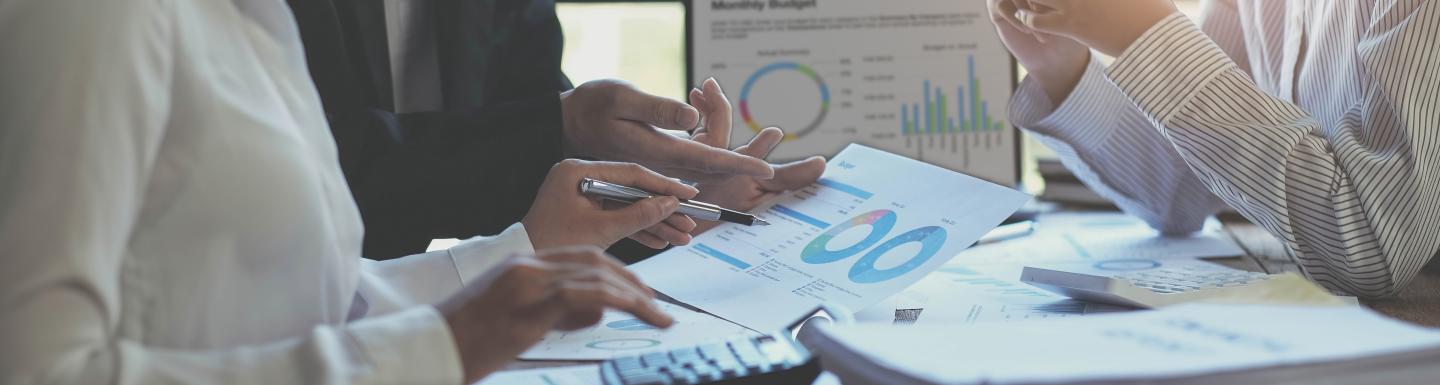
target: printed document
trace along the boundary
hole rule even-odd
[[[1359,307],[1307,307],[1193,304],[1157,310],[1017,323],[986,323],[956,327],[952,325],[916,325],[900,328],[883,325],[855,325],[820,329],[813,341],[825,366],[838,374],[846,384],[884,383],[889,384],[982,384],[1099,383],[1122,380],[1126,383],[1173,383],[1164,379],[1229,372],[1258,371],[1270,367],[1346,362],[1365,357],[1388,356],[1391,361],[1404,361],[1416,355],[1427,357],[1440,347],[1440,332],[1395,321]],[[1238,381],[1234,383],[1256,383],[1260,381]]]
[[[727,223],[695,237],[690,245],[671,249],[631,267],[650,286],[680,301],[755,330],[777,330],[790,324],[822,303],[838,304],[852,311],[868,307],[908,287],[970,245],[1031,199],[1024,193],[921,162],[859,145],[851,145],[828,162],[826,171],[816,184],[781,197],[775,203],[754,212],[773,225],[750,227]]]
[[[656,302],[660,309],[673,317],[676,323],[666,329],[655,328],[627,313],[608,309],[599,323],[591,327],[572,331],[555,331],[550,333],[529,350],[518,357],[527,360],[562,360],[569,361],[604,360],[620,356],[634,355],[639,352],[671,349],[724,340],[729,338],[752,336],[758,333],[722,319],[664,302]]]

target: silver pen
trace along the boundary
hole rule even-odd
[[[751,214],[726,209],[714,204],[690,200],[680,199],[678,212],[695,219],[729,222],[749,226],[769,226],[769,223]],[[583,178],[579,185],[580,193],[628,204],[656,196],[648,191],[589,178]]]

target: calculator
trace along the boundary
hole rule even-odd
[[[1205,299],[1222,293],[1241,290],[1270,278],[1268,274],[1234,269],[1198,260],[1176,260],[1172,261],[1135,259],[1131,260],[1112,260],[1081,264],[1070,264],[1047,266],[1028,266],[1023,269],[1020,280],[1036,287],[1075,299],[1140,308],[1155,308]]]
[[[791,384],[812,384],[821,371],[817,357],[797,340],[800,330],[811,325],[826,323],[849,323],[849,314],[831,306],[821,306],[784,330],[762,335],[738,338],[665,351],[657,351],[610,359],[601,364],[601,378],[606,385],[669,385],[692,384],[737,385],[762,384],[784,385]]]

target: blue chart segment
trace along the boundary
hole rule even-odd
[[[855,261],[848,273],[849,280],[858,283],[874,283],[886,281],[899,277],[922,266],[937,254],[944,245],[947,237],[946,229],[936,226],[925,226],[911,230],[881,242],[894,228],[898,220],[898,214],[892,210],[880,209],[861,214],[825,231],[806,245],[800,254],[800,259],[807,264],[825,264],[844,260],[865,252],[864,256]],[[920,250],[905,262],[887,269],[876,269],[875,263],[890,251],[908,243],[920,243]],[[863,239],[851,245],[835,249],[829,247],[830,242],[836,237],[850,229],[869,224],[869,231]]]
[[[804,223],[820,228],[826,228],[830,226],[830,224],[808,215],[804,214],[782,205],[775,205],[771,209],[776,212],[787,216]]]
[[[875,210],[855,217],[835,227],[828,230],[815,238],[801,251],[801,261],[812,264],[820,264],[834,262],[855,255],[879,242],[895,225],[897,218],[896,213],[890,210]],[[827,248],[829,242],[836,236],[851,228],[863,225],[870,225],[870,233],[861,241],[853,245],[841,249],[833,250]]]
[[[944,244],[948,234],[943,228],[936,226],[924,226],[910,231],[895,237],[868,252],[865,256],[856,262],[849,272],[849,278],[853,281],[859,283],[871,283],[880,282],[896,278],[921,266],[935,255]],[[913,257],[900,265],[887,269],[876,269],[874,265],[877,260],[892,249],[911,242],[919,242],[922,246],[921,250]]]
[[[729,255],[702,243],[697,243],[694,248],[707,255],[713,258],[721,261],[743,270],[752,267],[749,263]]]
[[[631,319],[623,319],[607,323],[604,325],[608,328],[616,330],[634,331],[657,330],[654,326],[648,324],[638,319],[629,318]]]
[[[615,339],[600,340],[588,343],[584,346],[594,349],[609,350],[628,350],[648,348],[660,345],[661,341],[645,338],[621,338]]]
[[[818,184],[849,194],[861,199],[870,199],[874,194],[855,186],[836,181],[832,179],[822,178],[817,181]]]
[[[981,80],[975,76],[975,63],[973,55],[967,57],[968,73],[968,84],[955,87],[953,96],[937,85],[933,87],[929,79],[922,82],[920,102],[900,103],[900,132],[906,139],[906,147],[930,148],[968,154],[964,161],[967,168],[969,162],[968,153],[972,150],[989,149],[1002,145],[1001,140],[1007,127],[1002,119],[997,119],[989,110],[989,102],[982,98]],[[957,107],[953,115],[948,108],[953,105]]]

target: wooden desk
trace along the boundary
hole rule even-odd
[[[1396,296],[1377,300],[1361,300],[1362,304],[1380,313],[1413,323],[1430,327],[1440,327],[1440,263],[1432,263],[1422,269],[1418,276]],[[1226,229],[1249,254],[1244,260],[1238,261],[1241,265],[1232,267],[1276,273],[1289,271],[1298,273],[1299,269],[1288,257],[1281,242],[1272,236],[1262,228],[1241,218],[1222,218]]]

